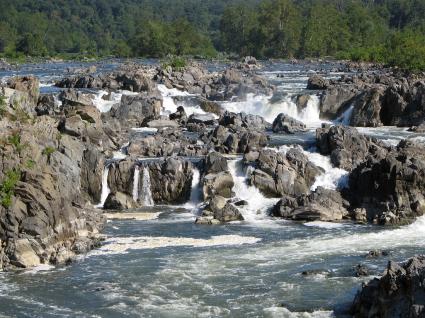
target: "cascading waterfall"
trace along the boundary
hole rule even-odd
[[[308,160],[325,171],[317,177],[314,183],[309,190],[314,191],[320,186],[324,188],[334,190],[343,188],[348,186],[348,171],[338,168],[333,167],[331,162],[330,157],[322,155],[318,153],[316,148],[312,148],[308,151],[303,150],[300,146],[287,146],[285,145],[278,148],[279,149],[269,148],[284,154],[292,148],[298,148],[307,156]]]
[[[110,164],[106,164],[108,165],[105,165],[102,176],[102,186],[101,199],[99,204],[95,206],[98,208],[103,208],[104,204],[110,193],[110,190],[108,184],[108,177],[110,168]]]
[[[154,201],[152,196],[151,187],[150,175],[148,167],[145,166],[143,170],[143,177],[141,193],[141,198],[143,206],[154,206]]]
[[[189,201],[185,206],[189,208],[193,208],[197,206],[198,204],[202,202],[202,193],[200,181],[200,170],[196,167],[194,167],[193,172],[193,174],[191,188],[190,200]]]
[[[235,192],[236,198],[246,201],[248,205],[242,208],[241,212],[245,220],[249,222],[257,222],[265,219],[266,215],[266,211],[278,201],[278,199],[272,198],[267,198],[254,186],[249,186],[246,181],[246,175],[243,169],[242,164],[242,160],[234,160],[228,161],[229,169],[234,181],[234,185],[233,190]]]
[[[100,90],[95,96],[93,100],[93,103],[96,108],[102,113],[110,111],[113,105],[119,103],[120,103],[122,95],[124,94],[120,93],[117,93],[113,92],[109,93],[106,91]],[[109,100],[104,99],[103,96],[110,94],[110,96]]]
[[[183,97],[194,96],[190,94],[190,93],[173,88],[174,89],[168,89],[165,85],[161,84],[157,86],[163,98],[163,108],[160,115],[168,115],[177,111],[178,106],[175,102],[173,97],[177,97],[178,96]],[[206,112],[202,110],[199,106],[184,105],[185,112],[189,116],[193,114],[206,114]]]
[[[137,202],[139,198],[139,185],[140,173],[140,169],[138,165],[136,165],[134,170],[133,181],[133,185],[132,196],[134,201]]]
[[[351,119],[354,108],[354,105],[351,105],[348,109],[344,111],[344,113],[335,121],[338,123],[340,123],[344,125],[349,126],[350,124]]]
[[[317,166],[325,170],[324,173],[316,177],[316,179],[310,190],[314,191],[320,186],[324,188],[334,190],[346,187],[348,186],[348,171],[338,168],[333,167],[331,163],[330,158],[322,155],[316,152],[305,152],[311,162],[313,162]]]
[[[319,107],[320,101],[318,96],[314,95],[310,95],[310,97],[305,108],[300,111],[299,110],[296,104],[293,100],[293,96],[289,95],[285,96],[282,101],[275,103],[269,103],[269,96],[254,96],[253,94],[249,94],[246,101],[242,102],[226,102],[222,104],[224,109],[229,111],[238,113],[243,110],[246,113],[261,116],[271,124],[280,113],[284,113],[287,115],[305,123],[309,127],[319,127],[323,121],[320,120],[320,111]]]

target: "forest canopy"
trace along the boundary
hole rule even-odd
[[[132,57],[162,57],[169,54],[213,57],[219,52],[241,56],[252,55],[258,58],[290,58],[331,57],[381,62],[417,70],[425,70],[425,1],[421,0],[204,0],[39,0],[18,0],[12,1],[0,0],[0,54],[7,57],[30,56],[82,55]]]

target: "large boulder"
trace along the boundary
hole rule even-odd
[[[321,76],[316,74],[309,77],[307,85],[307,89],[314,90],[323,90],[327,88],[330,82]]]
[[[349,176],[349,196],[352,206],[365,209],[368,221],[381,224],[397,224],[410,222],[416,217],[425,214],[425,151],[422,146],[406,141],[402,141],[398,146],[387,153],[379,156],[370,155],[353,170]]]
[[[333,126],[331,127],[325,126],[316,130],[316,145],[319,152],[323,155],[330,156],[332,164],[336,167],[347,170],[351,170],[358,164],[363,162],[367,155],[383,153],[387,152],[382,143],[361,134],[354,128],[339,126]]]
[[[216,196],[211,197],[207,205],[203,211],[201,216],[196,219],[196,224],[217,224],[230,222],[235,221],[240,221],[244,220],[243,216],[237,207],[227,199],[218,195],[214,195]]]
[[[158,90],[153,92],[144,92],[137,95],[123,95],[120,106],[112,109],[113,117],[117,118],[121,123],[127,125],[131,125],[134,127],[138,127],[142,126],[148,122],[152,120],[159,119],[161,111],[162,105],[162,97]]]
[[[272,125],[272,129],[274,133],[278,133],[293,134],[299,132],[304,132],[306,129],[306,125],[303,123],[283,113],[282,113],[277,116]]]
[[[225,126],[219,125],[211,131],[203,133],[200,137],[203,142],[216,151],[223,153],[243,153],[264,148],[268,143],[268,137],[264,132],[254,131],[241,127],[237,129],[227,128]]]
[[[80,92],[73,89],[67,89],[69,90],[65,90],[60,93],[58,98],[62,101],[62,105],[65,107],[70,106],[92,106],[93,104],[92,95]]]
[[[104,204],[103,208],[107,210],[125,210],[135,208],[137,204],[136,203],[132,198],[132,197],[127,194],[121,192],[118,192],[114,193],[110,193],[107,198]]]
[[[38,101],[39,95],[39,81],[37,77],[33,76],[25,76],[21,77],[14,77],[8,80],[7,85],[10,88],[18,91],[23,92],[28,94],[34,106],[35,105],[36,105]]]
[[[188,161],[178,158],[167,158],[167,159],[151,163],[148,167],[150,176],[152,197],[156,203],[165,203],[169,204],[184,203],[190,199],[191,188],[193,175],[193,165]]]
[[[218,195],[227,198],[232,198],[232,190],[234,185],[234,181],[232,176],[229,171],[224,171],[217,173],[210,173],[204,176],[203,181],[203,195],[205,199],[207,199],[213,196]]]
[[[425,274],[425,256],[416,256],[404,263],[400,264],[390,261],[384,274],[380,279],[376,278],[365,284],[357,295],[351,308],[351,314],[355,317],[381,317],[385,318],[402,317],[425,317],[425,290],[424,286]]]
[[[353,98],[359,93],[359,89],[354,87],[345,85],[339,86],[332,86],[325,90],[322,95],[320,101],[320,111],[321,117],[332,120],[335,119],[351,106]]]
[[[243,113],[245,112],[239,113],[235,113],[226,111],[220,116],[219,120],[219,124],[226,127],[236,129],[234,130],[239,130],[242,128],[246,128],[251,130],[262,131],[270,127],[270,124],[265,121],[261,116],[249,114]]]
[[[349,205],[348,201],[344,200],[339,192],[319,187],[314,192],[307,194],[302,194],[295,198],[288,196],[286,196],[279,201],[272,210],[273,215],[276,216],[298,221],[340,221],[350,215],[347,209]]]
[[[205,169],[204,167],[205,174],[216,173],[218,173],[229,170],[227,160],[223,155],[217,152],[213,151],[209,153],[208,154],[205,159]]]
[[[354,98],[352,106],[353,110],[350,120],[350,125],[357,127],[374,127],[381,126],[382,124],[380,116],[381,116],[381,109],[382,99],[385,91],[381,88],[373,88],[364,91]]]
[[[254,162],[250,161],[251,155],[247,154],[244,158],[245,163],[252,165],[254,168],[249,177],[249,182],[256,187],[267,196],[274,197],[280,197],[285,195],[296,196],[303,194],[308,193],[315,180],[316,176],[322,173],[322,169],[318,167],[308,160],[307,156],[300,150],[296,148],[292,148],[285,153],[273,151],[269,149],[261,150],[258,155],[254,157]]]

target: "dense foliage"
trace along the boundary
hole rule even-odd
[[[163,57],[169,54],[212,56],[218,51],[267,58],[275,57],[296,58],[332,56],[352,59],[377,61],[412,69],[425,69],[425,0],[224,0],[47,0],[18,0],[12,1],[0,0],[0,54],[12,57],[21,55],[40,56],[68,54]]]

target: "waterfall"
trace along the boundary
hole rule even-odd
[[[311,127],[319,127],[323,121],[320,120],[320,111],[319,107],[320,101],[318,96],[314,95],[310,95],[310,97],[305,108],[301,110],[299,110],[291,95],[286,95],[280,102],[274,103],[270,103],[268,96],[254,96],[253,94],[249,94],[246,101],[242,102],[226,102],[222,104],[223,108],[231,112],[238,113],[242,111],[249,114],[262,116],[267,122],[272,123],[277,116],[281,113],[283,113],[300,121]]]
[[[202,202],[202,192],[200,180],[200,172],[198,168],[194,166],[193,173],[191,187],[190,199],[188,203],[185,204],[185,207],[190,208],[195,208],[198,204]]]
[[[101,199],[99,204],[95,206],[98,208],[103,208],[105,202],[107,198],[110,193],[110,190],[108,186],[108,178],[110,166],[110,164],[106,164],[108,165],[105,165],[102,176],[102,186]]]
[[[102,113],[104,113],[110,111],[114,104],[116,104],[120,103],[122,95],[122,93],[117,93],[113,92],[109,93],[107,91],[101,90],[94,96],[93,100],[93,105]],[[110,96],[108,100],[102,98],[105,97],[103,96],[110,94]]]
[[[143,179],[141,193],[143,206],[154,206],[154,201],[152,195],[151,189],[151,185],[149,169],[146,167],[144,167],[143,172]]]
[[[354,108],[354,105],[352,105],[346,110],[345,110],[343,114],[338,118],[337,118],[336,122],[344,125],[349,126],[350,124],[351,119]]]
[[[139,185],[140,173],[140,169],[138,165],[136,165],[134,170],[133,183],[132,197],[135,202],[138,202],[139,196]]]
[[[346,187],[348,187],[348,171],[338,168],[333,167],[330,160],[330,157],[324,156],[316,152],[303,152],[308,156],[309,160],[319,167],[320,167],[326,171],[324,173],[316,177],[316,178],[314,183],[309,190],[314,191],[320,186],[324,188],[334,190]]]
[[[276,203],[279,199],[271,198],[267,198],[254,186],[249,186],[246,181],[246,175],[243,170],[242,164],[242,160],[228,160],[229,165],[229,169],[234,181],[234,185],[233,190],[236,194],[236,198],[242,200],[246,201],[248,205],[241,208],[241,212],[245,220],[251,222],[257,222],[266,217],[266,211]]]

